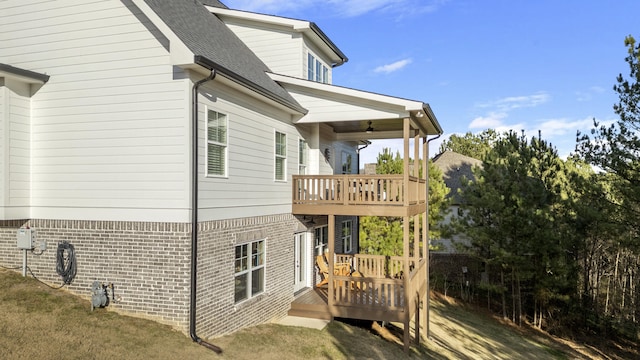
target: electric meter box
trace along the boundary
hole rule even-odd
[[[34,229],[28,228],[20,228],[17,232],[17,245],[18,249],[25,249],[30,250],[34,248],[34,245],[36,233]]]

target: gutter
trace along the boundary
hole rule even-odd
[[[219,354],[222,354],[222,349],[201,339],[196,333],[196,304],[197,286],[198,224],[198,122],[198,89],[203,84],[214,79],[216,75],[215,69],[211,66],[212,62],[207,59],[204,61],[196,56],[193,62],[204,67],[211,71],[209,76],[194,83],[192,90],[192,149],[191,153],[192,167],[192,172],[191,177],[192,183],[191,198],[192,202],[191,217],[191,261],[190,286],[189,332],[193,341]]]
[[[308,110],[302,107],[301,105],[284,98],[245,78],[201,55],[197,55],[193,58],[195,63],[220,74],[233,81],[253,91],[258,94],[267,98],[287,108],[302,114],[307,114]]]
[[[340,61],[336,63],[332,64],[332,68],[334,68],[342,65],[348,61],[347,57],[319,27],[314,22],[310,22],[309,25],[310,29],[323,40],[332,51],[337,54],[340,59]]]

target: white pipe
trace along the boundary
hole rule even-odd
[[[23,269],[22,273],[23,277],[26,277],[27,269],[27,249],[23,249]]]

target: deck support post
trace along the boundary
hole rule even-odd
[[[415,329],[414,333],[415,335],[415,343],[418,347],[419,345],[421,340],[420,329],[420,307],[422,299],[422,296],[418,295],[414,304],[415,304],[416,309],[415,310],[414,325]]]
[[[328,306],[333,313],[333,308],[335,300],[335,293],[334,266],[335,242],[335,215],[328,215],[328,251],[327,258],[329,271],[328,296]]]
[[[426,282],[426,290],[423,299],[425,318],[425,335],[428,340],[430,337],[430,309],[429,305],[430,295],[430,264],[429,241],[429,224],[428,220],[429,208],[429,168],[428,164],[429,152],[429,142],[425,136],[423,139],[423,151],[424,155],[423,164],[423,170],[426,181],[425,197],[426,209],[425,215],[423,217],[423,255],[425,260]]]

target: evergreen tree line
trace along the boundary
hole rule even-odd
[[[637,324],[640,318],[640,167],[640,48],[632,36],[625,39],[628,54],[629,76],[618,75],[614,88],[620,99],[613,109],[620,119],[614,123],[602,125],[595,121],[590,134],[577,134],[576,152],[565,160],[559,157],[556,149],[539,135],[528,138],[524,133],[509,132],[501,134],[489,129],[477,135],[451,136],[441,147],[440,151],[449,150],[483,160],[483,165],[474,169],[474,178],[465,180],[460,192],[462,203],[457,218],[447,230],[464,236],[465,241],[459,242],[460,249],[476,258],[482,265],[482,275],[474,289],[475,299],[517,323],[527,321],[541,328],[558,331],[570,329],[600,334],[621,334],[637,340],[640,335]]]

